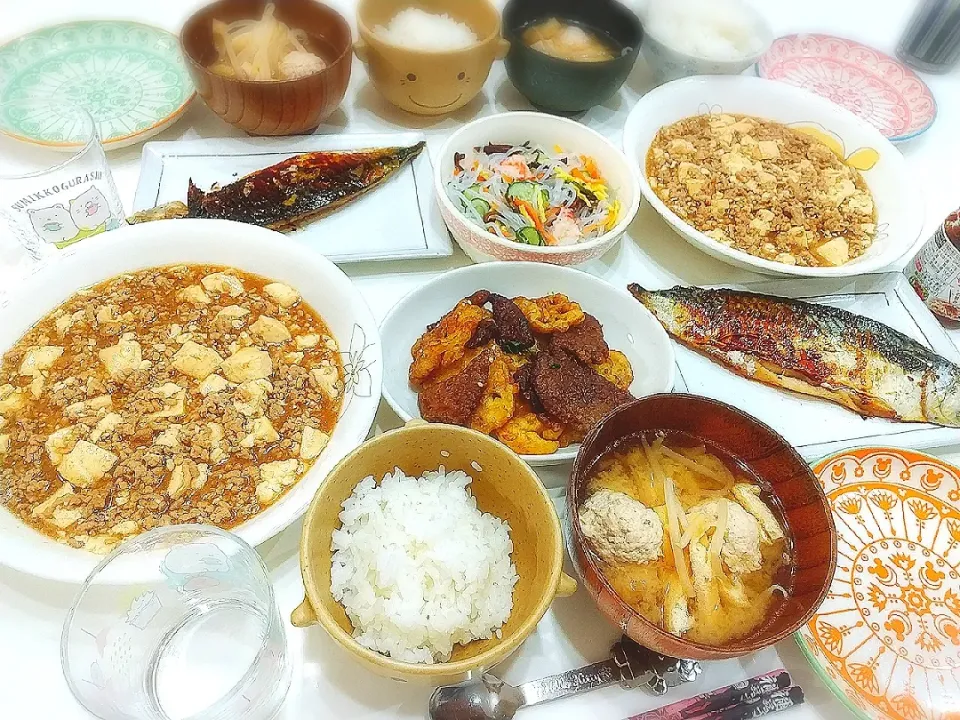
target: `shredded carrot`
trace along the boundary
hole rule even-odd
[[[594,159],[588,156],[581,156],[586,172],[594,179],[598,180],[601,178],[599,170]]]
[[[540,220],[539,215],[534,207],[528,202],[517,198],[516,203],[521,213],[527,217],[542,236],[546,245],[557,245],[557,241],[546,229],[545,225]]]

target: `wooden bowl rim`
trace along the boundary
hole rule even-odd
[[[562,530],[555,507],[546,489],[530,466],[504,446],[492,438],[475,430],[439,423],[416,423],[381,434],[364,442],[341,460],[329,473],[328,479],[375,445],[397,441],[403,442],[413,434],[429,434],[441,437],[445,435],[460,434],[479,444],[489,444],[492,451],[510,455],[517,469],[517,478],[526,477],[532,498],[538,498],[548,512],[549,524],[548,531],[541,541],[552,548],[552,563],[549,582],[543,586],[540,598],[529,615],[509,638],[475,656],[452,662],[425,664],[398,661],[362,646],[334,620],[319,598],[330,596],[330,589],[319,587],[309,559],[309,526],[320,505],[327,502],[327,483],[321,486],[304,516],[299,551],[301,573],[307,599],[312,607],[318,622],[338,644],[361,661],[377,667],[392,677],[408,677],[425,679],[436,676],[455,676],[491,666],[513,653],[532,633],[554,600],[561,581],[564,553]]]
[[[185,40],[186,32],[200,17],[213,9],[230,5],[235,0],[215,0],[198,9],[185,20],[178,35],[182,54],[192,67],[204,75],[215,77],[222,83],[240,88],[251,86],[267,86],[271,87],[288,86],[299,83],[307,83],[324,77],[345,60],[352,63],[353,41],[353,34],[349,23],[341,13],[331,6],[321,2],[311,1],[310,4],[318,6],[326,11],[334,22],[339,24],[349,39],[344,48],[335,60],[329,61],[323,69],[301,78],[273,80],[245,80],[215,73],[208,67],[199,62],[188,49]]]
[[[838,544],[838,536],[831,508],[823,488],[810,466],[790,443],[775,430],[757,418],[729,404],[707,397],[686,393],[661,393],[640,398],[612,412],[586,436],[574,464],[566,489],[566,508],[572,534],[571,554],[582,558],[595,573],[603,587],[629,617],[629,621],[639,624],[648,636],[655,639],[658,645],[682,648],[683,657],[696,660],[729,659],[748,655],[778,643],[809,622],[829,593],[836,572]],[[648,620],[626,603],[613,588],[590,553],[580,525],[578,512],[574,500],[577,495],[576,489],[583,482],[587,459],[586,449],[593,444],[605,425],[613,416],[633,407],[653,400],[677,402],[693,402],[716,408],[734,415],[742,422],[753,426],[770,435],[791,455],[798,466],[806,469],[806,475],[828,522],[830,538],[830,555],[824,584],[816,600],[804,614],[781,631],[762,640],[738,641],[738,648],[732,649],[697,643],[667,632]],[[596,602],[596,596],[589,583],[580,579]],[[576,566],[579,560],[573,557]]]

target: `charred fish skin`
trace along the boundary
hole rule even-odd
[[[679,286],[663,291],[649,291],[634,283],[627,289],[652,312],[668,333],[683,343],[743,376],[771,385],[830,400],[864,415],[960,427],[960,368],[905,335],[877,321],[830,306],[729,289],[707,289]]]
[[[300,154],[247,175],[227,185],[203,192],[190,180],[186,201],[190,217],[224,219],[262,226],[281,231],[290,230],[326,214],[374,189],[419,155],[425,146],[424,141],[413,146],[339,152],[320,152]]]

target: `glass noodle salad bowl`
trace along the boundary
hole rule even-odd
[[[477,263],[496,260],[546,262],[563,265],[576,265],[601,256],[616,244],[636,215],[640,194],[637,172],[618,148],[600,134],[572,120],[535,112],[513,112],[478,119],[459,129],[445,143],[435,164],[435,189],[443,218],[451,233],[466,254]],[[542,148],[547,156],[543,161],[549,169],[548,177],[540,181],[524,182],[521,178],[526,169],[516,169],[516,175],[507,174],[499,184],[500,194],[483,191],[481,201],[472,210],[464,206],[462,187],[470,183],[475,173],[470,160],[476,149],[491,145],[521,146],[526,143]],[[565,209],[569,218],[576,211],[580,229],[554,232],[557,215]],[[492,220],[496,216],[506,221],[498,233],[490,229],[492,222],[484,223],[479,211]],[[518,226],[524,216],[541,230],[522,231]],[[555,158],[570,155],[572,164],[556,168]],[[599,182],[590,179],[589,172],[599,176]],[[467,179],[458,176],[465,172],[471,173]],[[601,190],[596,197],[590,187]],[[572,178],[559,183],[560,176]],[[519,241],[504,236],[518,235]]]

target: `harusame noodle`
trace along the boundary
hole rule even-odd
[[[610,559],[597,552],[606,579],[623,600],[648,619],[671,632],[705,644],[722,645],[748,635],[777,612],[790,588],[789,557],[790,537],[774,497],[764,494],[759,480],[740,467],[679,433],[634,438],[602,458],[587,484],[585,499],[602,490],[625,495],[655,512],[663,527],[662,555],[654,562],[628,562]],[[763,520],[739,503],[733,488],[759,494],[769,515]],[[776,538],[763,530],[763,522],[775,522],[784,532]],[[671,627],[688,612],[687,627]]]

